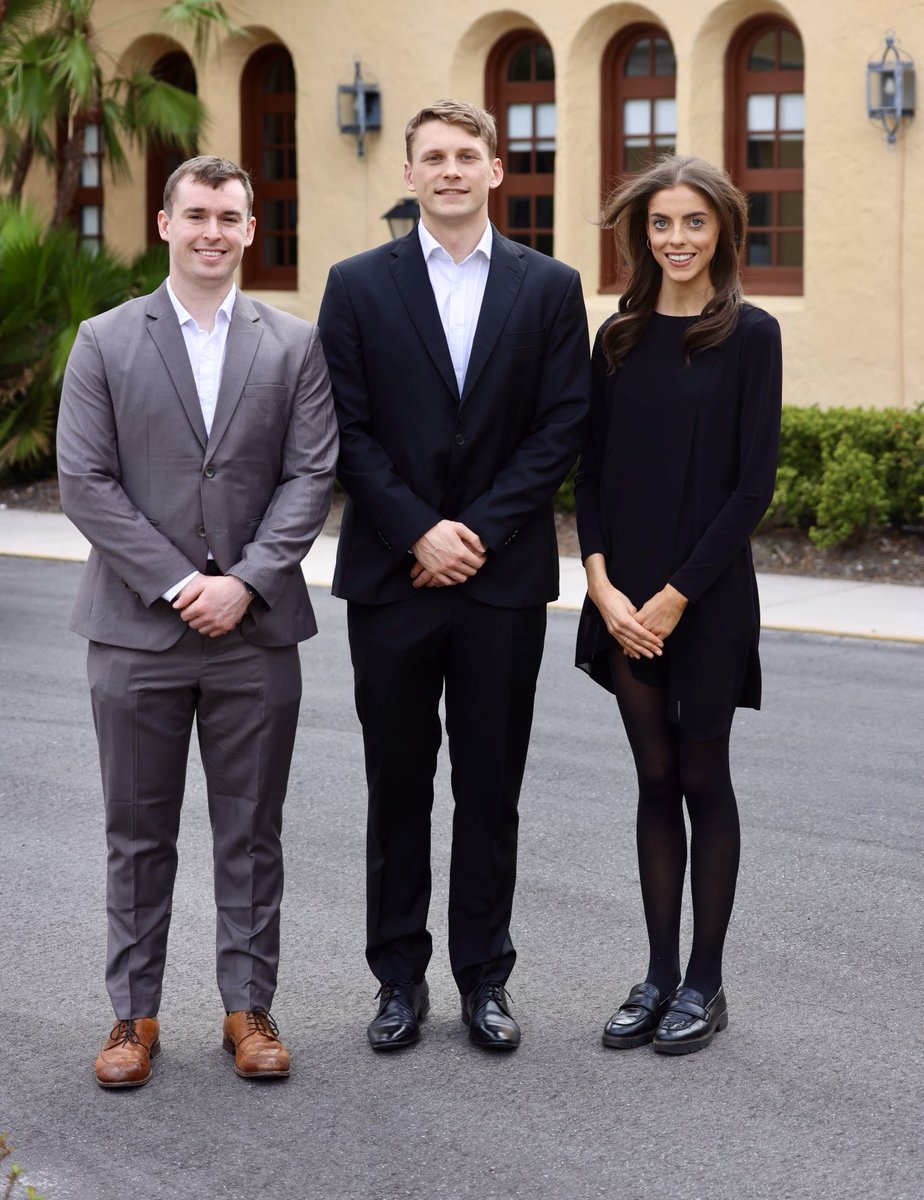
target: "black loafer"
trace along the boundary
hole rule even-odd
[[[515,1050],[520,1044],[521,1030],[509,1010],[509,997],[503,985],[486,981],[462,997],[462,1020],[469,1028],[469,1040],[479,1047],[492,1050]]]
[[[680,987],[674,992],[667,1010],[658,1025],[652,1044],[656,1052],[670,1054],[681,1054],[695,1052],[707,1047],[713,1039],[716,1033],[725,1029],[728,1023],[727,1002],[722,986],[707,1004],[700,992],[688,987]]]
[[[420,1036],[420,1022],[430,1009],[428,983],[424,980],[420,983],[388,981],[382,984],[377,995],[380,1000],[378,1012],[368,1027],[367,1033],[370,1044],[374,1050],[385,1050],[396,1049],[416,1043]]]
[[[654,1037],[655,1031],[671,1000],[672,992],[663,997],[656,986],[646,981],[632,987],[626,1000],[607,1022],[602,1035],[603,1044],[608,1047],[628,1049],[648,1044]]]

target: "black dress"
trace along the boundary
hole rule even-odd
[[[603,552],[610,581],[639,608],[669,582],[690,602],[666,644],[665,661],[629,660],[633,674],[643,681],[662,684],[667,670],[668,717],[698,741],[728,732],[736,706],[760,707],[759,604],[749,540],[772,498],[778,450],[781,403],[781,346],[778,322],[769,313],[743,304],[735,329],[722,346],[695,353],[687,366],[681,352],[681,336],[696,319],[653,314],[641,338],[616,373],[608,373],[600,328],[593,351],[593,395],[586,439],[575,487],[581,556]],[[612,692],[609,656],[616,647],[590,597],[584,603],[577,639],[576,664]]]

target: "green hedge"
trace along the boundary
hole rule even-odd
[[[781,445],[775,493],[762,527],[806,527],[813,542],[821,548],[847,542],[868,530],[884,526],[920,525],[924,519],[924,405],[913,410],[842,408],[830,409],[783,407]],[[574,511],[573,470],[559,491],[556,502],[559,511]]]

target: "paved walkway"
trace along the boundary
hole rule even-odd
[[[775,574],[758,575],[762,610],[762,624],[764,628],[924,643],[924,587]],[[87,558],[88,543],[62,514],[34,512],[20,509],[0,509],[0,554],[81,562]],[[329,535],[321,535],[302,566],[308,583],[323,587],[331,585],[337,538]],[[585,594],[584,575],[579,558],[561,558],[561,596],[554,607],[572,610],[581,608]]]

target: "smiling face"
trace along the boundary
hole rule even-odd
[[[162,210],[158,215],[160,237],[168,243],[169,249],[171,285],[181,299],[184,291],[213,294],[223,297],[229,290],[245,249],[254,239],[255,220],[248,212],[247,197],[243,186],[237,179],[227,180],[216,188],[185,176],[178,183],[173,198],[171,215]]]
[[[438,120],[423,123],[414,134],[412,145],[412,161],[405,163],[404,175],[407,188],[417,195],[426,226],[433,232],[442,226],[464,227],[470,224],[483,228],[487,221],[488,193],[502,182],[503,174],[500,159],[492,158],[485,142],[459,125]]]
[[[659,191],[652,196],[648,205],[647,231],[652,254],[664,273],[665,280],[690,292],[711,292],[710,264],[717,248],[719,235],[719,220],[714,208],[702,193],[686,185],[680,185]]]

